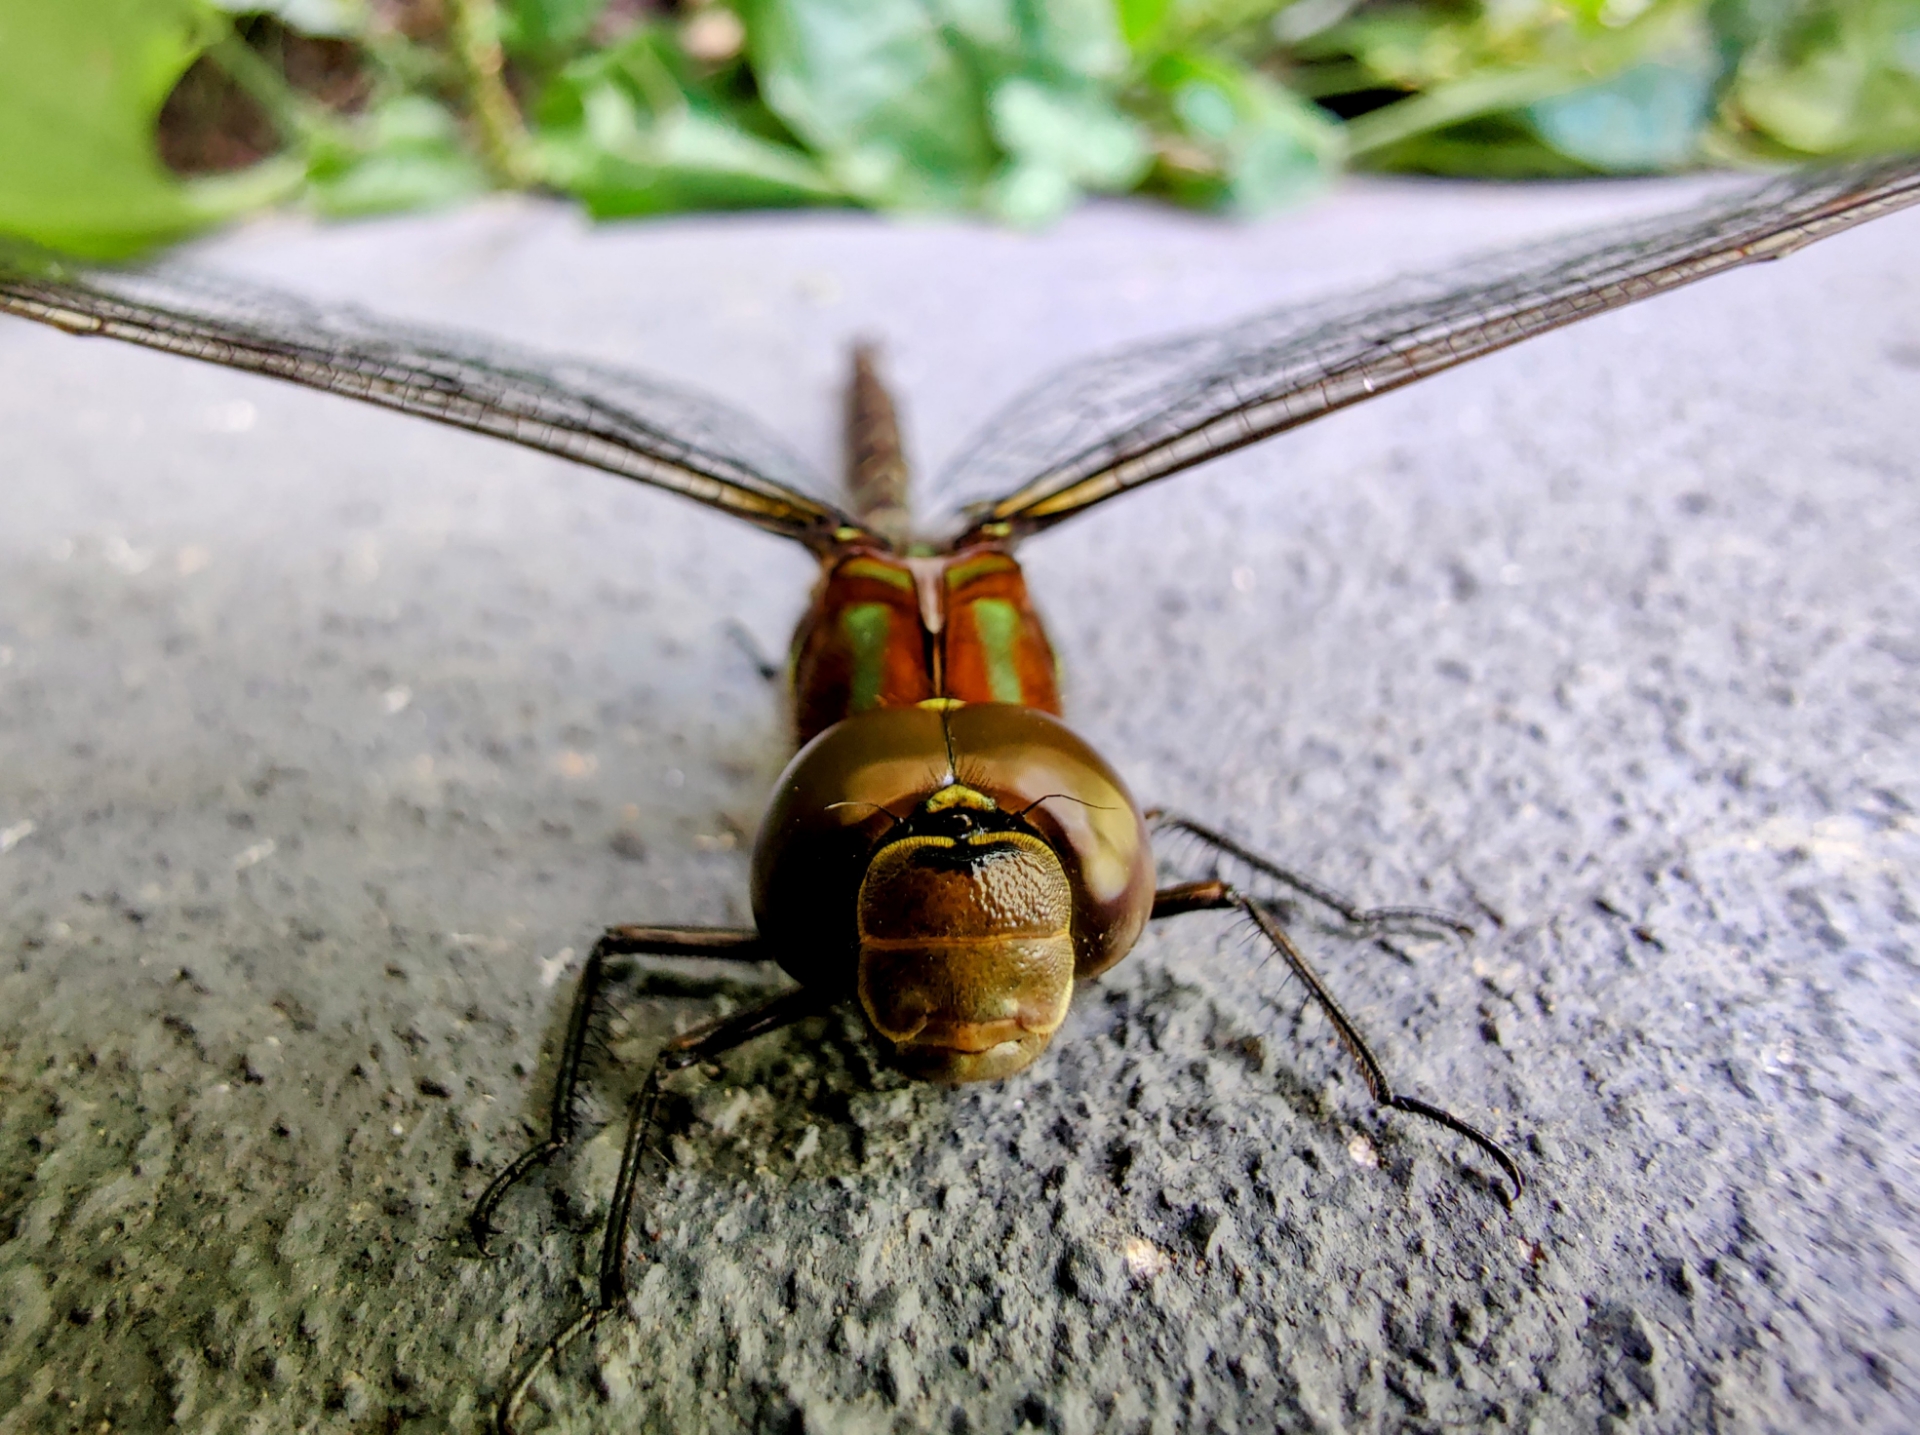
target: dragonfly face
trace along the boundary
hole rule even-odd
[[[1023,1068],[1041,1052],[1064,1019],[1074,985],[1116,963],[1135,943],[1153,904],[1153,874],[1145,822],[1118,775],[1063,724],[1033,709],[983,702],[956,706],[934,704],[856,714],[821,734],[795,757],[781,779],[753,855],[757,927],[785,968],[805,985],[857,994],[869,1021],[903,1067],[929,1079],[956,1082],[1000,1078]]]
[[[947,1082],[998,1078],[1023,1068],[1038,1055],[1065,1019],[1073,988],[1072,891],[1060,858],[1020,815],[1006,812],[987,794],[954,780],[935,790],[873,854],[856,899],[859,1003],[875,1030],[914,1073]]]

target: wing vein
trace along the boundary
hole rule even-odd
[[[0,309],[84,337],[105,337],[278,379],[505,440],[688,497],[776,533],[818,548],[856,524],[835,505],[801,490],[800,484],[819,486],[806,467],[747,418],[714,401],[611,366],[543,356],[485,339],[405,327],[345,309],[326,309],[275,291],[172,269],[127,272],[73,271],[54,259],[14,250],[0,250]]]
[[[1781,257],[1819,239],[1920,200],[1920,161],[1911,158],[1798,173],[1694,209],[1470,262],[1448,274],[1402,280],[1346,296],[1263,313],[1218,330],[1151,343],[1069,367],[999,415],[944,479],[971,533],[990,527],[1016,534],[1035,532],[1117,495],[1514,343],[1742,265]],[[970,500],[986,478],[1025,466],[1029,477],[998,497]]]

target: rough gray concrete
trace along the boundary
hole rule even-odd
[[[565,1361],[528,1416],[557,1430],[1908,1430],[1920,1421],[1915,825],[1920,505],[1920,215],[1901,216],[1800,255],[1550,337],[1173,481],[1030,545],[1024,556],[1069,668],[1071,716],[1150,799],[1202,815],[1370,900],[1427,900],[1477,916],[1478,939],[1388,953],[1309,926],[1302,935],[1400,1078],[1512,1140],[1535,1184],[1507,1215],[1474,1153],[1416,1122],[1377,1119],[1315,1018],[1229,922],[1197,916],[1157,933],[1081,1003],[1048,1059],[1002,1086],[946,1092],[889,1076],[849,1020],[773,1036],[675,1087],[671,1175],[645,1200],[649,1255],[630,1314]],[[0,325],[0,782],[0,1205],[0,1431],[476,1430],[525,1347],[578,1308],[613,1176],[614,1132],[514,1197],[492,1262],[462,1245],[466,1206],[539,1121],[575,954],[610,920],[741,921],[747,840],[784,753],[779,702],[725,632],[733,619],[777,651],[810,576],[805,556],[683,504],[480,440],[206,368]],[[1091,210],[1044,237],[827,215],[705,219],[587,232],[560,210],[515,205],[327,231],[269,224],[212,245],[210,263],[673,373],[753,409],[830,466],[845,341],[885,338],[919,452],[937,459],[995,404],[1067,356],[1645,203],[1645,188],[1502,191],[1379,184],[1250,229],[1132,207]],[[652,983],[623,1005],[597,1110],[609,1115],[660,1035],[740,996]]]

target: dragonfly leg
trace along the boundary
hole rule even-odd
[[[649,1151],[665,1077],[831,1007],[833,998],[811,988],[796,987],[758,1005],[673,1038],[661,1051],[628,1106],[626,1136],[603,1240],[596,1292],[590,1307],[545,1343],[515,1376],[498,1406],[495,1425],[499,1435],[511,1435],[513,1422],[534,1381],[568,1348],[624,1302],[628,1289],[626,1271],[630,1258],[633,1211],[643,1163]]]
[[[1444,1109],[1394,1090],[1381,1064],[1350,1017],[1268,907],[1220,880],[1182,883],[1157,891],[1151,917],[1156,920],[1195,911],[1235,910],[1246,916],[1287,963],[1332,1024],[1341,1042],[1359,1070],[1376,1105],[1418,1116],[1452,1131],[1470,1141],[1496,1163],[1512,1187],[1503,1197],[1510,1207],[1524,1191],[1525,1180],[1516,1161],[1488,1134]]]
[[[1458,916],[1438,909],[1405,905],[1363,907],[1317,880],[1276,863],[1217,830],[1179,814],[1155,808],[1145,814],[1155,830],[1179,832],[1192,837],[1214,851],[1233,858],[1338,915],[1352,927],[1377,932],[1413,929],[1439,929],[1462,937],[1473,936],[1474,927]]]
[[[737,619],[730,619],[725,626],[728,637],[748,660],[762,681],[773,684],[781,679],[785,671],[784,664],[775,660],[767,654],[751,631]]]
[[[487,1255],[492,1232],[492,1215],[504,1197],[519,1181],[571,1144],[576,1131],[576,1098],[598,1002],[605,984],[607,960],[611,957],[640,954],[759,962],[767,959],[756,933],[746,929],[653,927],[631,925],[609,928],[592,948],[576,987],[552,1096],[547,1137],[523,1152],[490,1183],[469,1217],[469,1228],[477,1249]]]

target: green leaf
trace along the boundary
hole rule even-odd
[[[274,15],[292,30],[314,37],[347,38],[361,34],[367,25],[368,12],[365,0],[209,0],[214,8],[234,16],[262,14]]]
[[[1800,155],[1836,155],[1920,147],[1920,0],[1815,0],[1789,7],[1749,0],[1722,0],[1710,12],[1730,60],[1722,107],[1760,147]]]
[[[1120,18],[1110,0],[1051,0],[1044,4],[1014,6],[1021,25],[1020,59],[1030,68],[1049,72],[1060,78],[1071,77],[1091,81],[1117,80],[1126,74],[1130,63],[1129,47],[1120,29]]]
[[[1166,25],[1173,7],[1173,0],[1118,0],[1116,8],[1121,33],[1129,47],[1137,53],[1149,50]]]
[[[1009,222],[1029,228],[1052,221],[1077,201],[1083,189],[1124,191],[1132,188],[1148,170],[1151,155],[1141,128],[1093,89],[1063,90],[1026,78],[1016,78],[1002,83],[992,95],[991,112],[994,134],[1010,158],[987,193],[990,208]]]
[[[1916,15],[1911,26],[1897,30],[1890,48],[1890,58],[1893,69],[1920,80],[1920,15]]]
[[[1022,228],[1038,228],[1053,221],[1073,206],[1081,197],[1081,190],[1064,171],[1048,165],[1016,160],[1011,162],[994,178],[986,196],[987,206],[1004,222]]]
[[[1052,168],[1076,185],[1113,190],[1129,188],[1143,176],[1150,154],[1140,127],[1097,91],[1090,88],[1060,89],[1023,76],[999,84],[991,96],[990,113],[994,137],[1016,162]]]
[[[1312,58],[1350,57],[1362,66],[1374,83],[1413,90],[1455,79],[1483,64],[1474,53],[1473,35],[1452,16],[1427,6],[1397,5],[1369,9],[1314,36],[1303,47],[1303,53]]]
[[[562,56],[583,44],[609,0],[507,0],[502,6],[502,42],[509,53],[539,57]]]
[[[1521,111],[1484,115],[1413,135],[1367,153],[1368,164],[1385,170],[1460,177],[1520,180],[1593,176],[1600,171],[1548,145]]]
[[[1698,157],[1702,133],[1712,111],[1714,76],[1704,68],[1645,62],[1606,82],[1533,103],[1525,112],[1541,138],[1565,155],[1607,172],[1655,171],[1681,166]]]
[[[1315,107],[1259,75],[1249,75],[1243,91],[1244,120],[1229,146],[1227,206],[1238,213],[1252,217],[1300,201],[1329,183],[1342,155],[1341,137],[1336,127]]]
[[[806,154],[755,135],[719,116],[685,104],[650,115],[626,87],[608,77],[579,90],[579,124],[542,133],[542,154],[550,182],[580,198],[597,219],[695,209],[791,206],[840,202],[841,196]]]
[[[587,95],[609,85],[625,89],[650,113],[664,113],[711,98],[664,27],[647,24],[634,30],[611,47],[579,58],[565,68],[544,91],[533,117],[542,125],[552,127],[577,127],[582,121]]]
[[[1164,97],[1175,128],[1208,163],[1204,167],[1163,165],[1158,180],[1160,187],[1185,203],[1224,208],[1249,217],[1298,200],[1326,183],[1344,155],[1344,141],[1339,126],[1323,111],[1253,69],[1188,51],[1160,56],[1147,79]]]
[[[1228,141],[1240,127],[1241,119],[1230,90],[1212,79],[1196,77],[1183,82],[1172,94],[1174,112],[1190,134],[1197,138],[1215,141]]]
[[[177,80],[218,31],[208,12],[187,0],[0,0],[0,204],[0,230],[25,236],[51,247],[95,257],[118,257],[184,234],[231,213],[234,187],[196,188],[180,183],[162,167],[154,147],[154,124],[161,105]]]
[[[775,118],[721,75],[702,75],[686,60],[664,25],[635,29],[611,49],[576,60],[550,84],[537,115],[542,170],[550,184],[578,196],[598,218],[685,210],[831,204],[845,200],[812,157],[791,144]]]
[[[767,105],[821,158],[837,187],[875,205],[917,208],[956,208],[971,205],[998,160],[987,124],[985,101],[965,52],[967,35],[918,0],[755,0],[742,8],[756,80]],[[996,7],[980,7],[962,18],[975,33]]]
[[[378,107],[365,121],[355,150],[314,157],[308,192],[309,201],[320,213],[339,217],[445,206],[487,190],[491,184],[479,160],[463,147],[460,126],[444,108],[422,96],[402,95]]]

